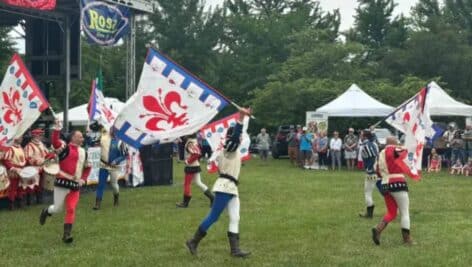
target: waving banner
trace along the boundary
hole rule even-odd
[[[95,120],[99,122],[107,131],[110,131],[114,121],[118,115],[105,103],[105,98],[102,91],[103,85],[103,79],[100,71],[97,76],[92,82],[91,94],[88,106],[89,121]]]
[[[217,121],[211,123],[200,130],[208,142],[213,152],[211,157],[207,166],[208,172],[213,173],[217,171],[217,166],[215,160],[219,152],[223,151],[223,147],[225,143],[226,134],[229,127],[236,125],[236,124],[239,119],[239,113],[234,114]],[[241,143],[239,147],[241,156],[241,160],[245,161],[250,159],[249,149],[251,141],[247,131],[249,124],[249,119],[250,118],[246,117],[243,123],[243,130]]]
[[[51,10],[55,9],[56,5],[56,0],[0,0],[0,2],[3,2],[10,5],[26,8],[30,8],[42,10]]]
[[[429,111],[429,104],[427,100],[428,92],[428,88],[424,88],[412,98],[397,108],[391,115],[387,117],[386,122],[405,134],[405,146],[408,152],[402,160],[403,162],[403,169],[412,179],[421,179],[421,169],[423,149],[426,141],[426,137],[430,138],[434,135],[434,131],[432,128],[432,124]]]
[[[89,43],[105,46],[110,46],[115,44],[125,35],[129,32],[130,26],[129,22],[130,12],[127,7],[115,5],[96,0],[81,0],[82,10],[81,14],[82,28],[86,36]]]
[[[166,143],[171,142],[178,137],[195,133],[206,124],[222,109],[229,104],[227,100],[197,78],[153,49],[149,49],[140,80],[137,91],[127,102],[115,121],[114,125],[115,135],[122,140],[133,147],[138,148],[143,145],[157,143],[155,142]]]
[[[25,66],[18,54],[15,54],[12,58],[5,74],[3,81],[0,86],[1,102],[0,133],[0,146],[9,146],[14,138],[21,136],[39,117],[43,111],[50,107],[47,101],[43,96],[41,91]]]

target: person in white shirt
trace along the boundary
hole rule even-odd
[[[330,141],[330,150],[332,169],[335,170],[336,164],[337,164],[339,171],[341,167],[341,155],[342,141],[339,137],[339,132],[334,130],[333,137]]]

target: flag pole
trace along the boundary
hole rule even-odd
[[[193,77],[211,89],[229,103],[235,107],[239,110],[243,108],[237,104],[233,101],[224,95],[218,90],[211,86],[201,79],[195,75],[193,74],[184,67],[177,63],[164,53],[158,49],[152,44],[149,44],[149,43],[145,46],[149,49],[154,49],[154,50],[159,52],[161,55],[174,64],[179,67],[189,75]],[[252,115],[250,115],[251,119],[257,119]]]

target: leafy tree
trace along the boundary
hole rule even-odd
[[[11,31],[11,27],[0,27],[0,72],[2,77],[4,72],[5,68],[9,61],[13,53],[16,52],[14,48],[14,43],[8,33]]]

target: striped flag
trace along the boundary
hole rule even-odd
[[[143,145],[158,143],[169,143],[179,137],[195,133],[206,124],[221,110],[229,104],[225,98],[203,82],[169,59],[153,49],[149,49],[143,69],[137,91],[127,102],[115,121],[114,126],[114,134],[126,143],[138,149]]]
[[[103,79],[101,71],[99,71],[96,78],[92,81],[91,90],[90,101],[89,99],[88,107],[89,121],[96,120],[108,131],[110,130],[117,116],[117,114],[106,104],[104,95],[103,94]]]
[[[421,179],[421,174],[422,154],[427,137],[431,138],[434,133],[430,116],[428,99],[427,99],[429,88],[424,88],[413,97],[398,107],[391,115],[387,117],[386,122],[405,134],[405,143],[404,145],[408,153],[403,153],[400,161],[403,171],[414,179]]]
[[[208,142],[213,152],[212,156],[209,160],[209,164],[207,166],[208,172],[213,173],[217,171],[217,166],[215,161],[216,157],[223,149],[225,142],[226,135],[228,128],[235,125],[239,119],[239,112],[219,120],[211,123],[200,130],[202,134]],[[249,124],[249,118],[245,117],[243,124],[243,130],[241,143],[239,147],[241,156],[241,160],[245,161],[250,159],[249,147],[251,142],[247,131]]]
[[[0,131],[0,147],[10,146],[14,139],[23,135],[26,130],[38,119],[43,111],[49,108],[49,103],[44,97],[42,93],[18,54],[14,54],[7,69],[3,80],[0,86],[1,102]]]

